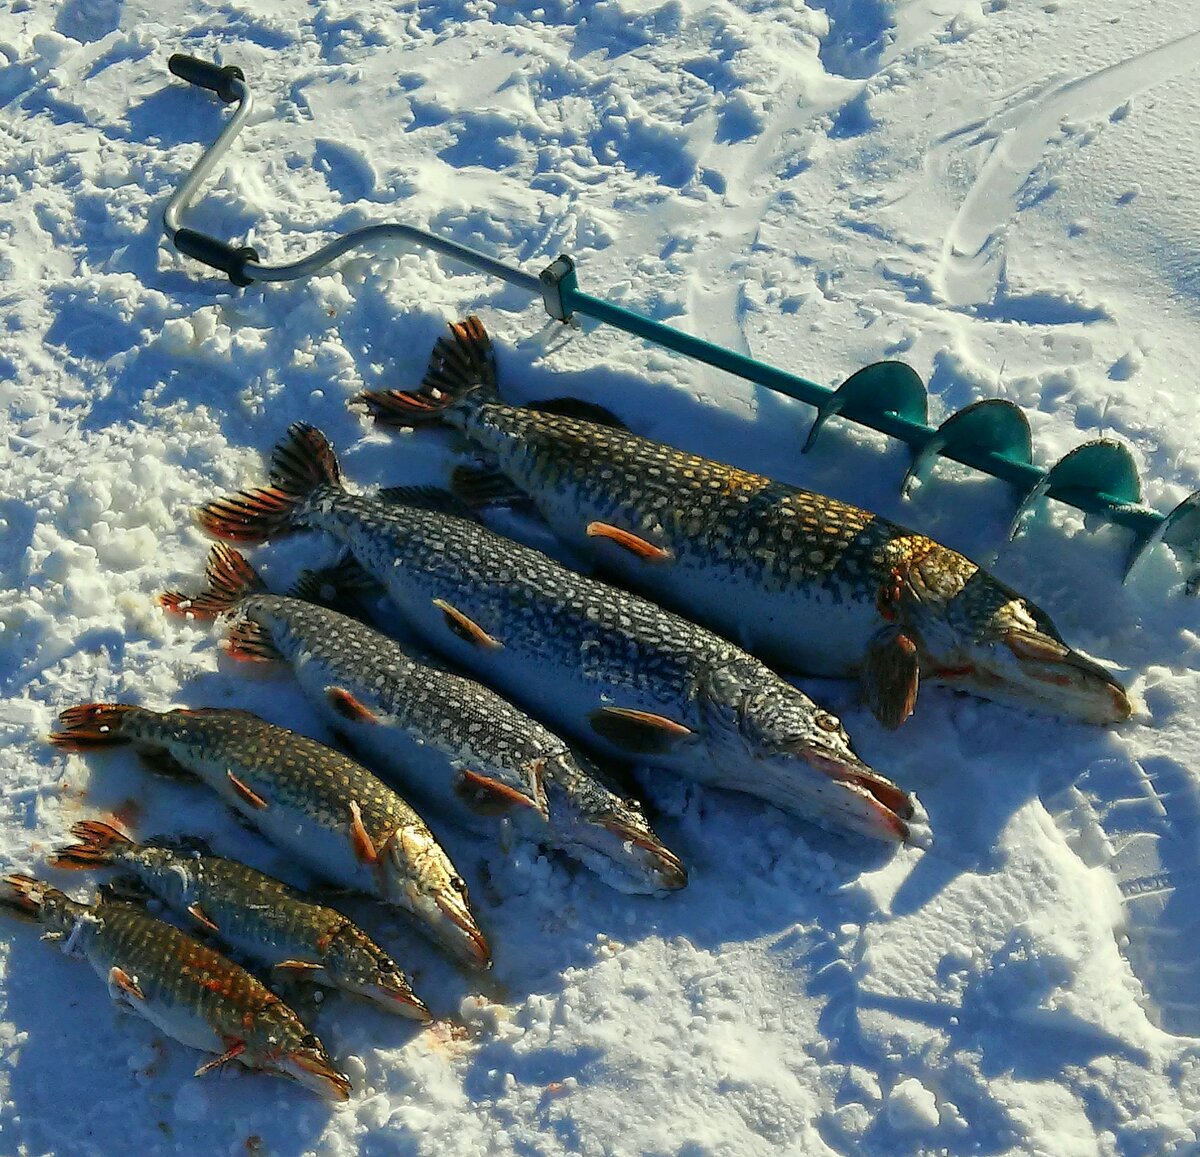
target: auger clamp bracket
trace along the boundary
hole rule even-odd
[[[538,275],[544,304],[551,318],[564,323],[571,320],[573,313],[564,296],[564,292],[568,296],[578,288],[574,261],[570,256],[562,254]]]

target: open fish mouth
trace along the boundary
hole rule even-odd
[[[428,1024],[434,1019],[428,1007],[406,985],[377,982],[362,987],[360,991],[382,1007],[401,1016]]]
[[[1000,635],[991,657],[981,655],[976,663],[966,659],[962,666],[936,668],[930,675],[936,681],[955,688],[972,691],[984,697],[1032,707],[1094,724],[1116,724],[1131,717],[1134,708],[1125,687],[1099,664],[1043,633],[1012,627]]]
[[[887,842],[908,842],[911,834],[909,822],[918,810],[911,795],[849,753],[805,745],[796,752],[825,780],[816,779],[798,787],[799,798],[790,810],[803,813],[805,803],[820,817],[836,818],[839,826]]]
[[[435,898],[437,908],[445,919],[437,923],[437,932],[441,941],[457,955],[473,966],[482,969],[489,969],[492,963],[490,949],[485,937],[474,921],[465,903],[459,899],[457,894],[452,895],[439,893]]]
[[[676,891],[685,887],[688,881],[687,870],[680,858],[646,829],[618,819],[611,819],[601,823],[601,827],[619,841],[620,851],[613,859],[623,861],[620,865],[631,884],[635,878],[653,891]]]
[[[352,1088],[349,1078],[334,1068],[328,1058],[309,1051],[298,1051],[282,1058],[278,1063],[278,1068],[303,1086],[331,1100],[343,1102],[350,1100]]]

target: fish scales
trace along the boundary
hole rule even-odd
[[[235,860],[181,849],[161,841],[140,846],[111,825],[94,820],[75,824],[71,832],[80,842],[59,850],[52,859],[55,866],[69,868],[114,866],[132,874],[143,886],[175,910],[241,953],[270,967],[294,969],[313,981],[369,996],[385,1008],[416,1019],[429,1020],[429,1012],[413,994],[407,978],[381,948],[344,914],[310,900],[295,888]]]
[[[271,490],[249,491],[210,503],[197,513],[202,526],[218,537],[250,542],[298,528],[321,529],[349,547],[357,561],[381,583],[410,626],[431,645],[555,726],[610,755],[675,770],[697,780],[749,792],[813,819],[888,840],[908,839],[915,801],[856,757],[840,721],[732,642],[641,597],[564,567],[540,552],[496,535],[446,497],[408,489],[368,498],[345,490],[333,451],[319,431],[298,422],[275,452]]]
[[[377,847],[385,845],[398,830],[410,826],[425,828],[424,821],[394,792],[350,758],[306,736],[269,724],[251,714],[237,711],[159,713],[139,710],[129,713],[124,728],[130,738],[168,744],[198,764],[225,762],[238,769],[238,778],[250,788],[269,795],[274,805],[308,815],[322,827],[337,828],[347,826],[347,802],[352,799],[359,804],[363,825]]]
[[[565,412],[561,399],[544,411],[505,404],[499,397],[490,341],[477,319],[467,319],[437,343],[422,390],[374,392],[363,397],[379,421],[405,427],[435,422],[461,430],[488,465],[483,472],[464,467],[455,472],[456,488],[479,505],[508,498],[498,478],[532,503],[560,538],[627,585],[720,632],[781,668],[813,675],[859,675],[870,705],[885,726],[898,726],[913,709],[920,679],[1100,723],[1120,722],[1133,710],[1122,685],[1098,664],[1067,646],[1044,611],[961,554],[927,537],[846,503],[663,445],[603,422]]]
[[[642,599],[562,567],[543,553],[499,537],[477,522],[436,511],[390,504],[334,488],[321,488],[296,513],[297,522],[328,531],[352,548],[359,561],[386,584],[393,599],[416,610],[416,621],[437,620],[413,596],[431,605],[434,598],[443,598],[479,623],[504,623],[503,647],[489,657],[458,646],[453,650],[484,669],[507,663],[514,650],[532,677],[533,668],[579,673],[596,695],[627,693],[648,704],[674,706],[684,713],[679,722],[698,727],[701,723],[692,690],[699,668],[725,666],[742,654],[734,645]],[[447,640],[435,629],[430,640],[445,649]]]
[[[335,730],[411,792],[465,826],[494,833],[502,821],[520,835],[561,850],[587,865],[614,889],[644,894],[674,890],[686,885],[686,868],[652,831],[637,800],[617,795],[590,772],[562,739],[482,683],[454,673],[356,619],[303,598],[272,595],[242,556],[226,547],[213,547],[206,570],[206,587],[194,596],[167,591],[159,601],[174,612],[202,617],[228,616],[230,640],[239,639],[259,656],[288,662],[309,699]],[[309,574],[296,586],[297,593],[318,597],[325,580]]]
[[[220,1057],[197,1070],[198,1075],[229,1060],[292,1077],[312,1089],[339,1101],[349,1098],[351,1082],[334,1068],[320,1041],[308,1031],[297,1015],[256,977],[215,950],[133,904],[110,900],[90,907],[29,876],[11,874],[4,877],[7,903],[35,917],[46,931],[46,938],[58,942],[66,954],[84,957],[108,985],[111,996],[180,1042]]]
[[[455,955],[477,966],[490,966],[489,950],[470,910],[465,883],[422,819],[400,796],[360,764],[328,746],[239,710],[209,709],[160,712],[124,705],[91,704],[66,710],[60,718],[65,730],[50,736],[53,743],[70,750],[109,743],[132,742],[153,760],[165,754],[170,763],[202,779],[276,844],[292,852],[319,875],[408,910],[422,928]]]

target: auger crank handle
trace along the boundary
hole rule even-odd
[[[168,59],[168,68],[171,73],[193,85],[212,91],[225,103],[232,103],[240,99],[241,91],[233,82],[244,82],[245,76],[241,69],[233,65],[222,66],[182,53],[175,53]]]

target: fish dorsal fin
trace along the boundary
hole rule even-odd
[[[445,514],[473,521],[478,521],[478,516],[468,505],[448,490],[433,486],[398,486],[380,489],[374,496],[382,502]]]
[[[498,470],[483,466],[463,464],[453,470],[450,483],[452,494],[473,510],[487,505],[525,503],[529,502],[529,496],[519,489],[508,477]]]
[[[914,708],[919,686],[919,657],[916,645],[899,625],[889,625],[876,633],[870,641],[861,675],[861,680],[866,702],[877,719],[885,728],[896,729],[908,718]]]
[[[666,717],[651,712],[615,707],[603,707],[589,714],[590,725],[596,734],[628,754],[663,754],[674,749],[679,743],[693,735],[691,729]]]
[[[541,401],[527,403],[525,408],[541,413],[577,419],[612,428],[628,431],[628,426],[611,411],[599,404],[568,397],[560,397]]]

